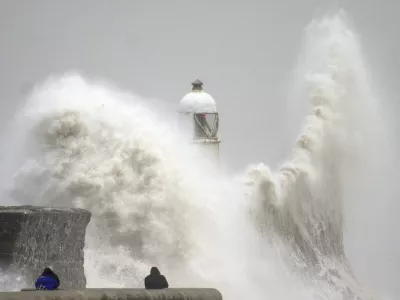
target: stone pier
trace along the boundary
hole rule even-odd
[[[67,289],[80,289],[86,287],[86,280],[84,272],[84,247],[86,227],[90,221],[91,213],[81,209],[27,206],[8,207],[0,206],[0,270],[5,273],[22,275],[27,282],[33,285],[35,280],[41,273],[44,268],[50,266],[60,278],[61,283],[60,288]]]
[[[171,289],[156,290],[134,289],[94,289],[55,291],[35,291],[13,292],[0,292],[0,300],[29,300],[33,299],[38,300],[69,300],[73,299],[86,300],[151,300],[160,300],[164,299],[173,300],[223,300],[221,293],[218,290],[210,288],[173,288]]]

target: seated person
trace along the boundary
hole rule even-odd
[[[164,275],[161,275],[161,274],[157,267],[152,267],[150,273],[150,275],[146,276],[145,281],[145,288],[148,289],[162,289],[170,287]]]
[[[60,284],[60,281],[57,275],[49,268],[45,268],[43,272],[39,278],[38,277],[35,283],[35,286],[37,290],[54,290],[58,288]]]

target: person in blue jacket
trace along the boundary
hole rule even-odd
[[[54,290],[58,288],[60,284],[60,281],[58,277],[51,269],[47,267],[40,276],[35,282],[35,286],[37,290]]]

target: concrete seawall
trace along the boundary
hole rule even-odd
[[[71,290],[47,291],[32,291],[10,292],[0,292],[0,300],[112,300],[192,300],[222,300],[222,295],[218,290],[206,288],[170,288],[172,289],[156,290],[134,289],[93,289]]]
[[[2,272],[21,275],[28,282],[34,283],[45,267],[51,266],[61,280],[61,288],[68,289],[80,289],[86,287],[86,281],[84,271],[84,253],[85,231],[91,217],[91,213],[85,210],[73,208],[59,208],[28,206],[6,207],[0,206],[0,268]]]

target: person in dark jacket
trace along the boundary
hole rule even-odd
[[[35,286],[37,290],[54,290],[58,288],[60,284],[60,282],[59,278],[51,269],[47,267],[40,276],[37,280],[36,279]]]
[[[157,267],[152,267],[150,273],[150,275],[146,276],[145,281],[144,279],[146,289],[162,289],[170,287],[164,275],[161,275],[161,274]]]

